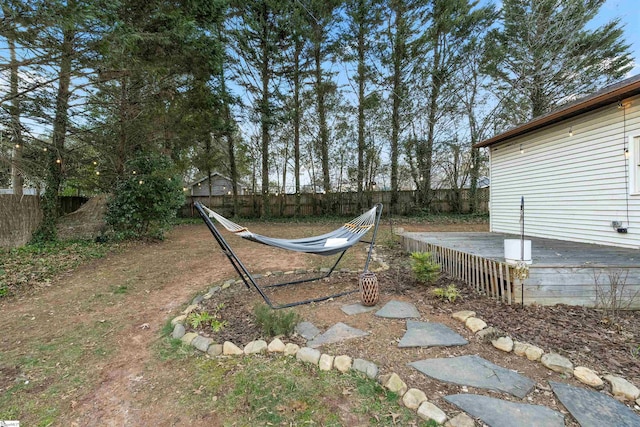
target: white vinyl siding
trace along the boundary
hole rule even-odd
[[[492,231],[519,234],[520,198],[525,197],[525,235],[634,248],[640,248],[640,194],[635,187],[640,184],[640,146],[640,96],[625,100],[626,111],[613,104],[490,147],[491,165],[490,209]],[[625,234],[616,232],[611,225],[612,221],[620,221],[629,232]],[[631,148],[629,158],[625,157],[624,149]]]
[[[629,162],[630,180],[632,184],[632,194],[636,195],[640,195],[640,136],[631,136],[629,139]]]

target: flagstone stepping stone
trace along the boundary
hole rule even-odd
[[[329,344],[339,342],[350,339],[369,335],[369,333],[347,325],[341,322],[339,322],[322,334],[307,342],[307,346],[311,348],[316,348],[325,344]]]
[[[549,383],[553,391],[560,401],[579,423],[583,427],[597,427],[608,426],[625,427],[640,426],[640,417],[625,405],[610,397],[602,393],[587,389],[550,381]]]
[[[511,402],[486,396],[466,394],[444,396],[445,400],[457,406],[465,412],[480,419],[485,423],[492,427],[565,427],[564,416],[560,413],[544,406]]]
[[[466,345],[468,341],[445,325],[440,323],[430,322],[426,322],[407,320],[407,331],[400,341],[398,347],[402,348],[409,347],[451,346]]]
[[[341,307],[341,309],[345,314],[349,315],[353,315],[360,314],[372,311],[377,309],[379,307],[375,306],[365,306],[359,303],[354,304],[346,305],[345,305]]]
[[[317,327],[310,322],[304,321],[297,324],[294,331],[304,338],[310,340],[318,336],[321,332]]]
[[[534,381],[528,378],[494,364],[483,358],[476,355],[466,355],[452,358],[433,358],[410,363],[409,365],[428,376],[441,381],[455,384],[505,392],[523,399],[535,385]]]
[[[420,316],[419,312],[413,304],[405,302],[395,300],[391,300],[374,314],[379,317],[390,318],[419,318]]]

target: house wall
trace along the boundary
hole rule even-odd
[[[227,195],[228,191],[232,191],[232,185],[231,181],[219,176],[214,176],[212,182],[212,195],[217,196]],[[209,188],[208,179],[204,179],[200,184],[201,185],[195,184],[192,188],[192,196],[209,196]],[[239,188],[239,194],[243,194],[242,193]]]
[[[640,137],[640,96],[624,100],[625,109],[613,104],[491,147],[490,231],[520,234],[520,198],[525,197],[525,235],[624,247],[640,248],[640,194],[632,192],[630,177],[637,166],[633,157],[625,158],[624,151],[634,136]],[[611,221],[620,221],[628,230],[627,234],[618,233],[611,225]]]

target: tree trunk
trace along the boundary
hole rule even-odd
[[[70,88],[73,49],[75,34],[74,29],[64,29],[59,76],[59,84],[56,99],[55,113],[52,142],[53,148],[49,153],[49,164],[45,191],[43,199],[43,219],[37,234],[37,238],[43,241],[54,241],[56,237],[56,230],[55,226],[56,220],[59,215],[59,191],[62,181],[64,163],[63,152],[65,145],[66,134],[68,122],[68,111],[70,92]]]
[[[469,202],[469,213],[475,213],[477,210],[478,201],[477,199],[478,195],[477,190],[479,174],[480,161],[479,148],[473,148],[473,145],[477,142],[478,136],[477,124],[473,110],[473,106],[475,105],[475,92],[471,98],[470,108],[468,110],[470,134],[471,157],[470,160],[470,179]]]
[[[406,54],[405,16],[404,3],[401,1],[393,1],[392,5],[395,16],[395,41],[392,54],[393,59],[392,94],[392,111],[391,154],[391,189],[390,212],[395,212],[398,201],[398,152],[400,129],[400,107],[401,109],[403,87],[402,64]]]
[[[261,107],[261,135],[262,139],[261,143],[262,159],[262,217],[270,217],[269,192],[269,158],[270,136],[270,121],[272,120],[269,103],[269,88],[271,71],[269,58],[270,58],[269,40],[268,15],[267,4],[263,2],[263,22],[265,23],[262,30],[261,49],[262,60],[261,65],[262,94]]]
[[[18,95],[18,64],[16,58],[15,45],[15,41],[12,37],[8,37],[7,41],[9,46],[10,54],[10,86],[11,104],[10,108],[11,124],[11,140],[13,149],[11,161],[11,185],[13,190],[13,194],[19,196],[23,196],[23,186],[24,182],[21,169],[23,144],[22,142],[20,116],[20,101]]]
[[[357,176],[357,211],[360,212],[364,207],[365,202],[363,192],[363,184],[365,172],[364,156],[365,146],[365,113],[364,109],[365,97],[365,80],[366,76],[365,61],[366,48],[365,43],[365,31],[364,24],[360,21],[357,42],[358,64],[357,70],[358,76],[358,143]],[[358,9],[361,11],[364,7],[364,2],[361,0],[358,3]]]
[[[208,186],[208,206],[211,207],[212,205],[212,179],[211,181],[212,176],[212,172],[210,168],[207,170]]]
[[[423,202],[428,210],[432,198],[431,181],[431,173],[433,162],[433,147],[435,136],[435,126],[440,90],[443,83],[441,77],[441,72],[442,68],[441,63],[441,38],[437,33],[434,39],[435,41],[433,51],[433,66],[429,98],[428,124],[427,137],[423,153],[424,157],[422,162],[423,166],[421,172],[423,179]]]
[[[118,114],[120,115],[119,137],[115,168],[117,177],[124,177],[124,166],[126,161],[127,155],[128,136],[127,133],[127,125],[129,118],[128,114],[129,110],[128,93],[128,77],[123,73],[120,80],[120,106]]]
[[[300,81],[301,76],[300,69],[300,56],[302,52],[302,47],[303,43],[300,37],[297,37],[295,44],[293,69],[294,89],[293,99],[294,101],[293,121],[294,127],[294,163],[295,185],[295,215],[296,217],[301,215],[301,197],[300,164],[300,118],[301,114],[300,101],[300,90],[301,92]]]
[[[331,190],[329,164],[328,129],[326,119],[326,106],[325,101],[326,91],[325,84],[323,80],[322,69],[322,61],[321,44],[322,36],[320,28],[315,28],[316,38],[314,45],[315,74],[316,86],[316,91],[319,126],[319,135],[320,151],[324,190],[327,194]]]
[[[235,152],[235,142],[232,131],[233,129],[231,113],[229,106],[229,99],[226,88],[226,84],[224,72],[224,67],[220,67],[220,72],[221,92],[223,100],[223,109],[224,119],[223,134],[227,143],[227,151],[229,162],[229,169],[232,186],[233,208],[233,216],[238,215],[238,199],[237,176],[237,168]]]

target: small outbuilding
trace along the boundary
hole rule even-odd
[[[206,176],[195,181],[188,186],[190,196],[217,196],[232,195],[232,181],[229,177],[224,176],[217,172],[211,174],[211,194],[209,194],[209,177]],[[245,195],[245,189],[242,185],[238,184],[238,195]]]
[[[639,249],[640,245],[640,74],[607,87],[592,95],[563,106],[559,109],[479,143],[475,147],[488,148],[490,156],[490,228],[492,232],[520,234],[520,201],[524,197],[525,234],[530,236]]]

